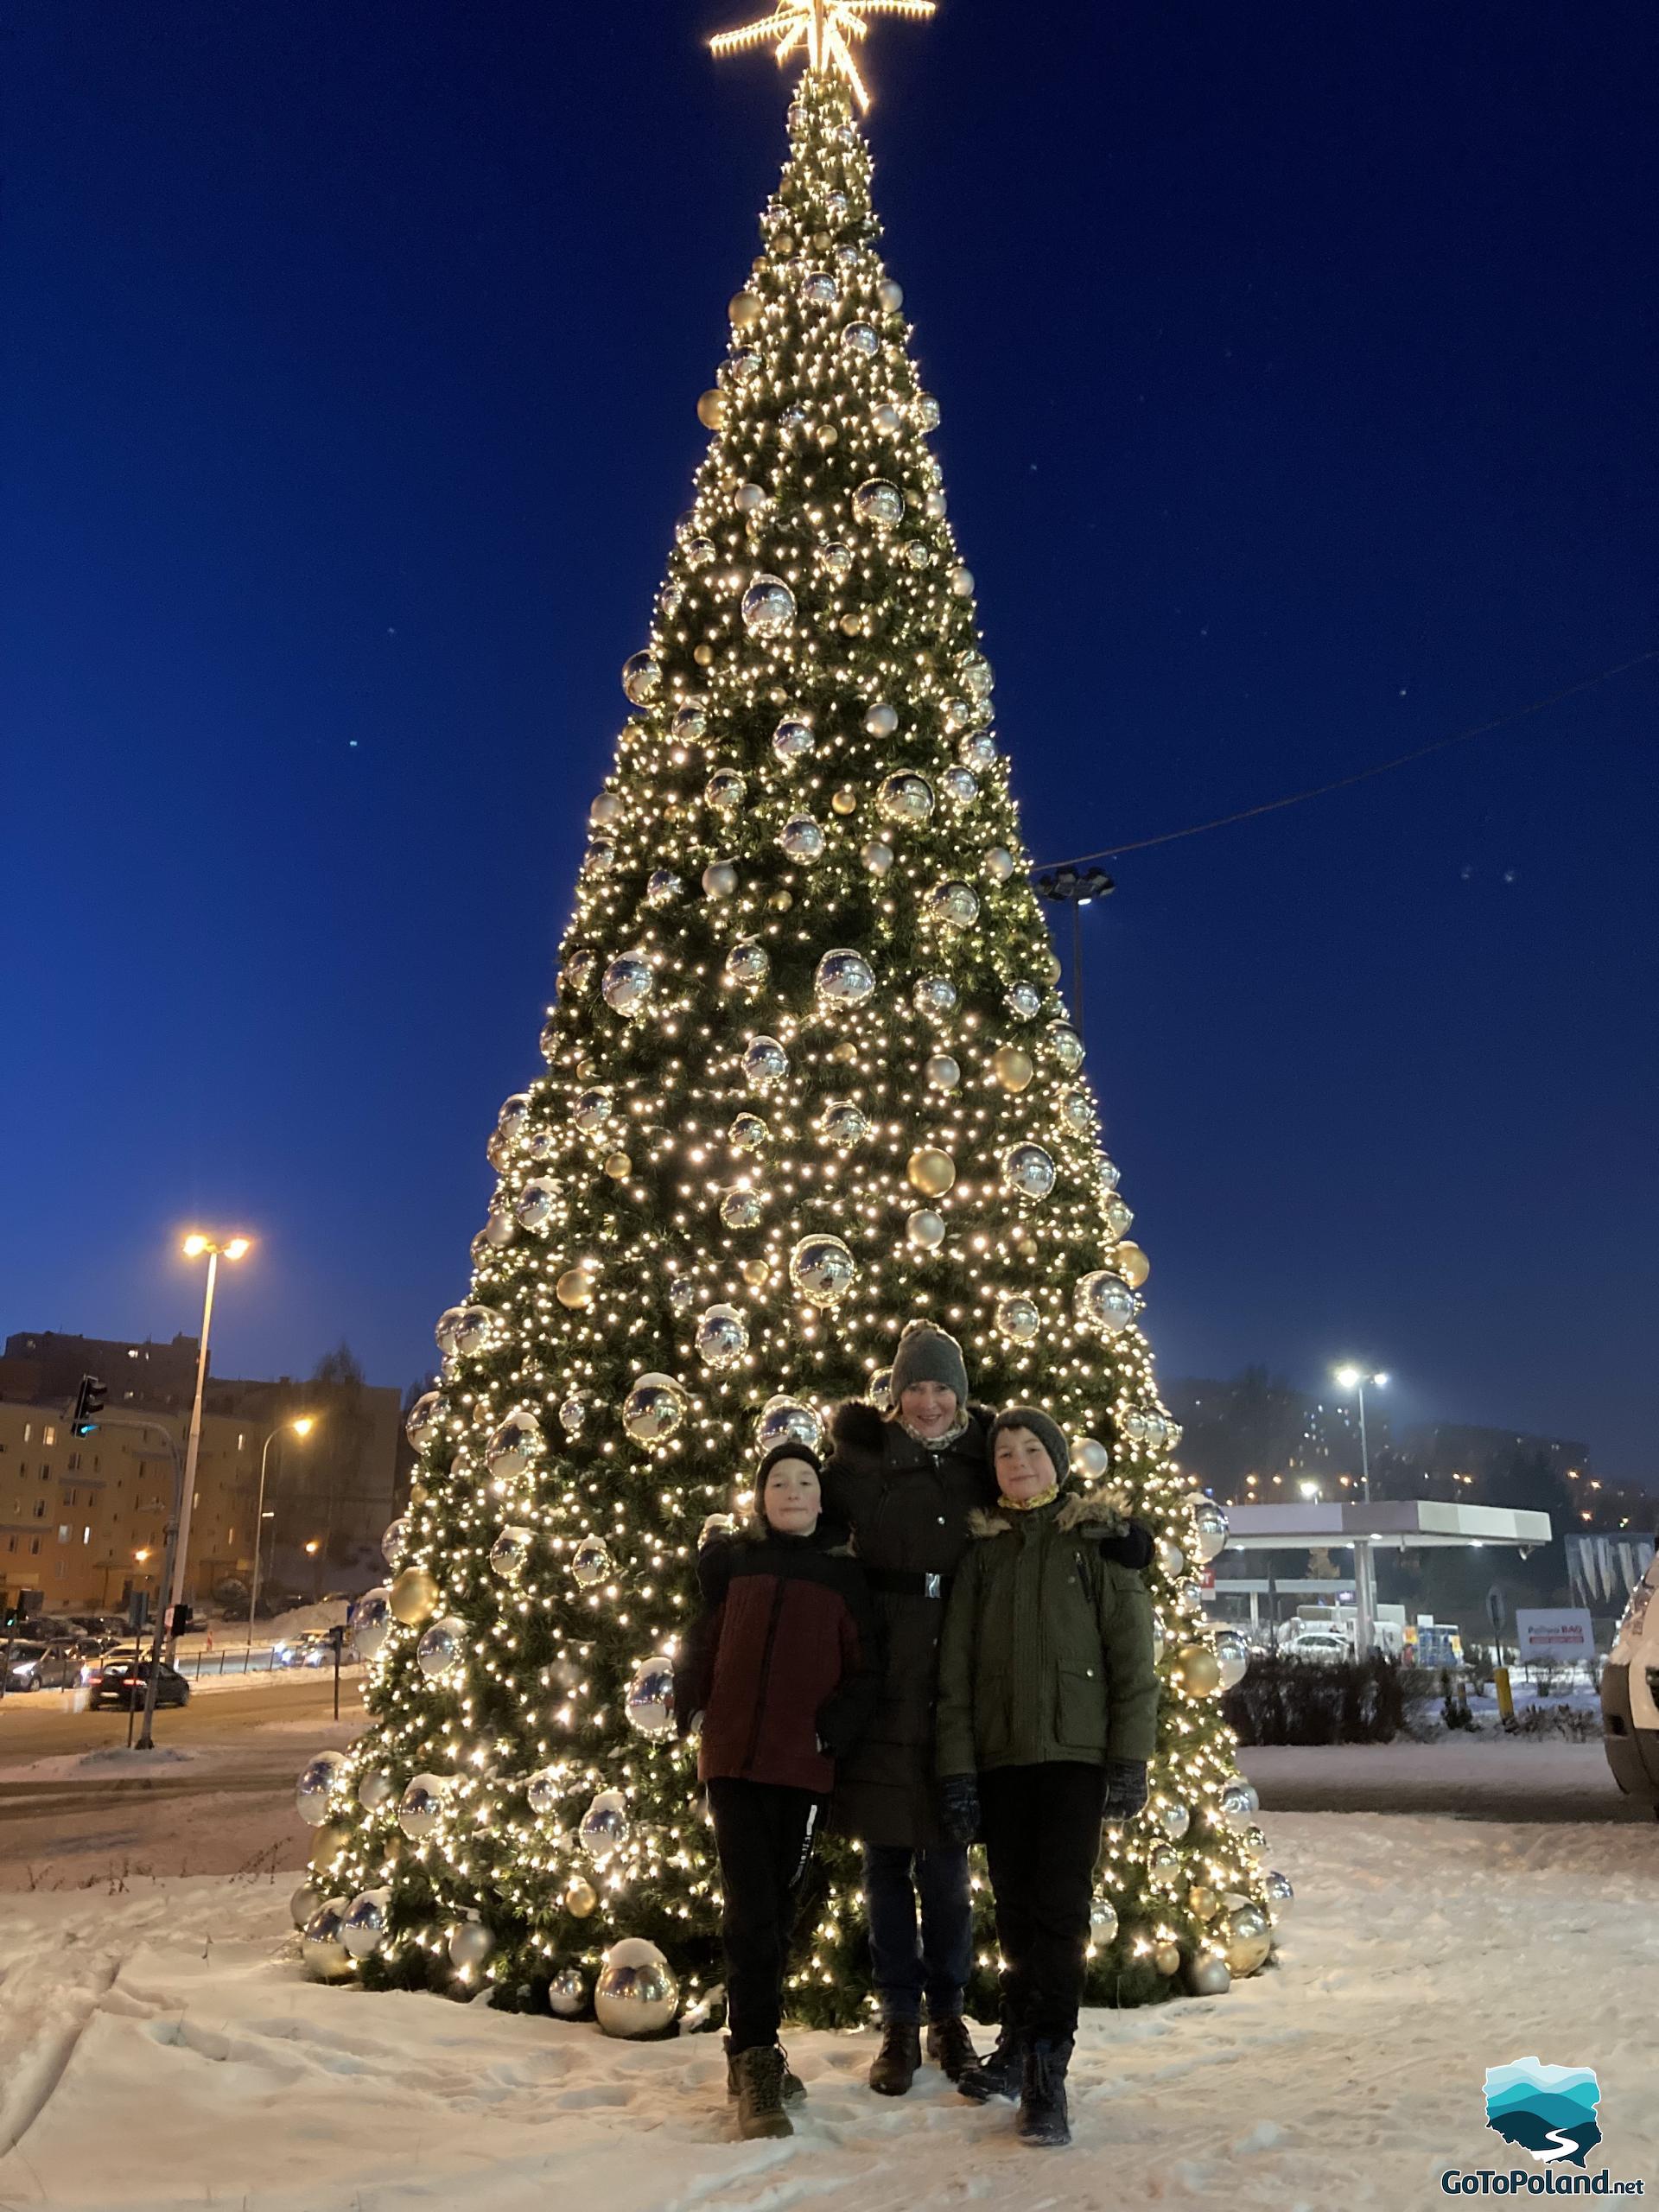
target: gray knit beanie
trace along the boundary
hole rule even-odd
[[[891,1401],[896,1407],[905,1389],[920,1382],[932,1382],[953,1391],[960,1408],[966,1408],[969,1394],[968,1377],[962,1348],[953,1338],[932,1323],[921,1319],[911,1319],[903,1331],[892,1363],[890,1389]]]
[[[1027,1430],[1036,1435],[1045,1446],[1054,1466],[1057,1481],[1065,1482],[1069,1473],[1069,1448],[1064,1433],[1052,1417],[1039,1408],[1020,1405],[1001,1411],[990,1427],[987,1446],[994,1468],[997,1440],[1001,1433],[1012,1430]]]

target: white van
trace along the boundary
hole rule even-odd
[[[1659,1817],[1659,1553],[1633,1592],[1602,1673],[1601,1689],[1605,1750],[1615,1780],[1624,1793],[1643,1801]]]

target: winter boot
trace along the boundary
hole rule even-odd
[[[978,2104],[995,2096],[1014,2100],[1020,2095],[1023,2079],[1026,2038],[1017,2027],[1005,2024],[999,2031],[997,2042],[988,2056],[969,2067],[956,2081],[960,2094]]]
[[[909,2091],[921,2059],[919,2024],[913,2021],[890,2020],[884,2024],[880,2048],[871,2067],[868,2078],[871,2089],[884,2095],[901,2096]]]
[[[782,2092],[783,2100],[785,2104],[803,2102],[806,2096],[805,2086],[789,2067],[785,2051]],[[728,2061],[727,2093],[729,2099],[738,2098],[740,2089],[737,2059],[732,2055],[729,2036],[726,2040]]]
[[[794,2130],[782,2102],[785,2057],[779,2046],[753,2046],[739,2054],[734,2063],[737,2078],[738,2133],[742,2139],[791,2136]]]
[[[1040,2147],[1066,2145],[1071,2140],[1065,2084],[1067,2068],[1072,2048],[1072,2041],[1033,2038],[1025,2053],[1020,2108],[1015,2129],[1021,2142]]]
[[[964,2019],[959,2014],[939,2018],[928,2025],[925,2039],[926,2057],[938,2066],[950,2082],[959,2085],[965,2072],[980,2063]]]

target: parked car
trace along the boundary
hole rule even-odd
[[[1621,1791],[1644,1802],[1659,1816],[1659,1556],[1657,1553],[1630,1598],[1602,1673],[1600,1691],[1605,1751],[1614,1777]]]
[[[92,1692],[93,1707],[142,1706],[145,1700],[150,1661],[105,1662],[89,1670],[87,1680]],[[190,1683],[174,1668],[163,1662],[160,1664],[156,1701],[157,1706],[183,1706],[190,1700]]]
[[[1337,1630],[1311,1629],[1285,1641],[1281,1648],[1287,1655],[1334,1663],[1344,1662],[1353,1656],[1353,1647],[1346,1637]]]
[[[74,1688],[80,1683],[84,1667],[93,1655],[77,1640],[58,1639],[49,1642],[16,1643],[12,1646],[6,1687],[10,1692],[21,1693],[48,1688]]]
[[[279,1668],[303,1668],[318,1669],[333,1666],[334,1646],[330,1632],[324,1630],[309,1630],[280,1640],[273,1645],[273,1666]]]

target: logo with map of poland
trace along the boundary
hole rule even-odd
[[[1508,2142],[1525,2150],[1541,2165],[1562,2161],[1584,2168],[1586,2153],[1602,2139],[1597,2117],[1600,2092],[1596,2073],[1586,2068],[1546,2064],[1535,2056],[1486,2070],[1485,2090],[1486,2125]]]

